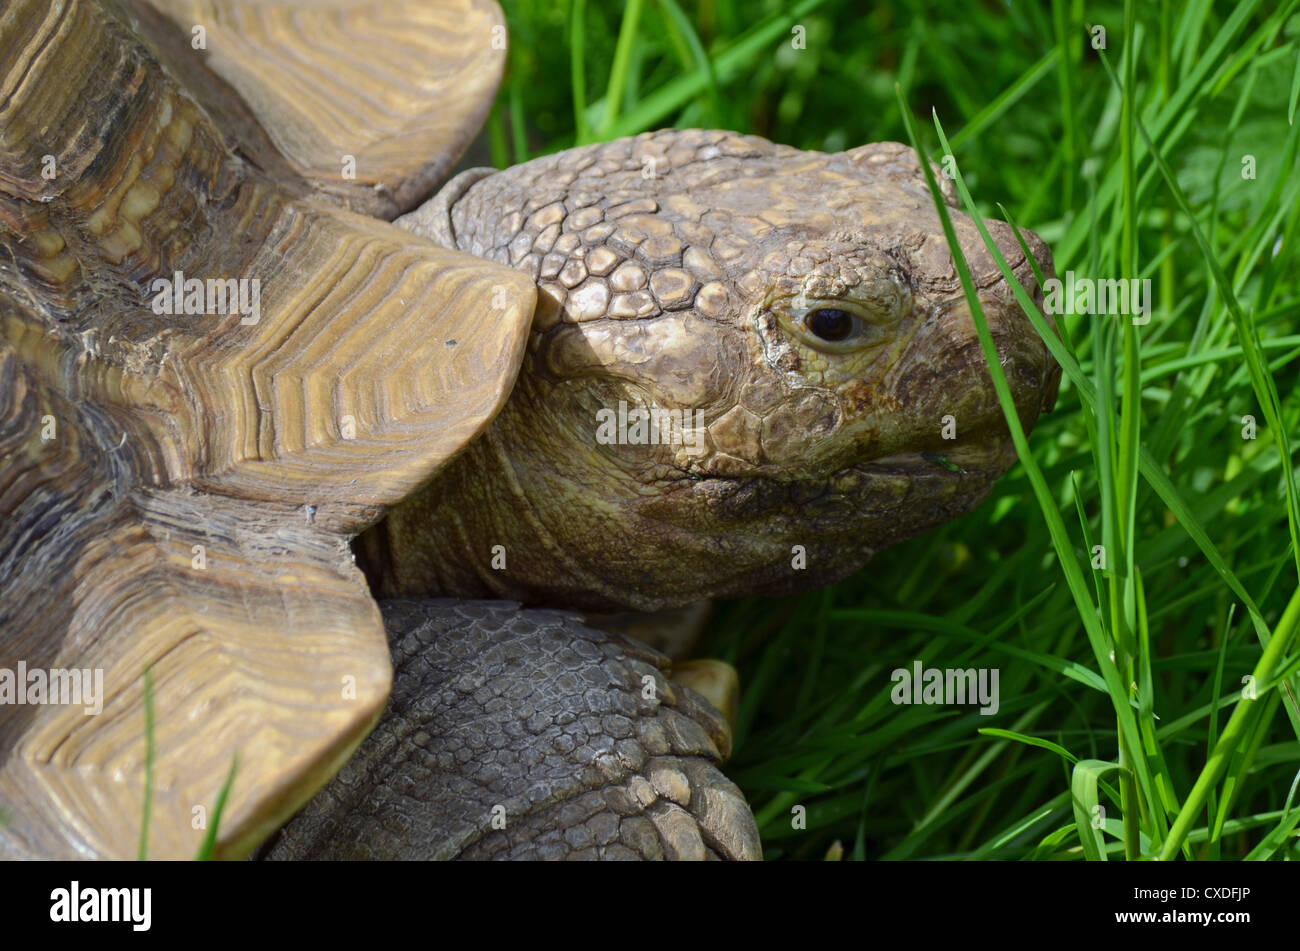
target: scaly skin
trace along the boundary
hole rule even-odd
[[[942,231],[912,150],[890,142],[833,155],[803,151],[728,132],[668,130],[551,155],[495,174],[474,169],[397,224],[447,245],[519,268],[537,280],[540,293],[527,355],[509,402],[484,435],[359,541],[357,549],[380,595],[493,597],[598,610],[656,610],[708,598],[784,592],[825,585],[858,570],[875,552],[972,509],[1016,458]],[[951,212],[1025,428],[1054,401],[1060,371],[1016,304],[969,217]],[[597,440],[597,412],[620,404],[702,411],[704,452],[692,456],[683,445],[603,444]],[[819,340],[806,322],[811,311],[830,306],[856,314],[849,340]],[[1041,301],[1030,265],[1007,226],[989,220],[988,226],[1020,281]],[[1052,274],[1048,248],[1032,233],[1027,238],[1045,273]],[[942,438],[946,416],[956,425],[956,440]],[[795,546],[807,552],[802,571]]]
[[[387,714],[333,781],[266,846],[262,856],[274,859],[757,859],[761,853],[756,825],[740,791],[714,765],[729,751],[729,732],[720,716],[685,687],[667,680],[667,659],[621,637],[586,628],[570,613],[519,609],[512,602],[388,601],[382,605],[396,671]]]

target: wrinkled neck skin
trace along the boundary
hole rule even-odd
[[[427,486],[392,513],[380,529],[385,556],[377,592],[387,596],[436,595],[503,598],[594,610],[656,610],[714,596],[733,596],[753,590],[756,572],[773,587],[790,587],[790,537],[825,546],[828,539],[813,539],[795,505],[760,499],[762,487],[686,476],[650,447],[596,444],[596,408],[633,396],[617,385],[549,386],[524,371],[509,402],[491,426]],[[758,517],[761,503],[771,510],[767,518]],[[859,565],[871,555],[859,550]]]
[[[735,134],[672,130],[560,153],[498,173],[472,169],[398,224],[442,244],[526,270],[539,284],[539,303],[518,382],[500,415],[462,453],[356,542],[357,555],[379,597],[492,597],[596,611],[652,611],[712,598],[788,593],[823,586],[859,570],[876,552],[974,508],[1016,458],[969,315],[912,151],[887,142],[836,155],[802,152]],[[1016,305],[969,221],[953,212],[1025,428],[1054,400],[1059,370]],[[856,337],[829,345],[810,336],[805,316],[822,305],[852,310]],[[1028,261],[1006,229],[994,233],[1022,283],[1039,298]],[[1048,249],[1030,234],[1031,248],[1050,274]]]

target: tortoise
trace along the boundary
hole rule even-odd
[[[670,129],[560,152],[506,170],[466,169],[436,191],[485,119],[504,65],[506,26],[493,0],[254,2],[250,0],[12,0],[0,10],[0,599],[0,854],[9,857],[128,857],[137,853],[148,790],[147,851],[151,857],[192,857],[212,830],[218,857],[759,858],[758,833],[743,797],[717,768],[729,749],[725,674],[708,699],[673,678],[670,658],[620,630],[614,614],[680,619],[708,599],[808,590],[857,572],[877,551],[976,507],[1016,458],[915,152],[890,142],[830,155],[726,131]],[[1024,426],[1053,404],[1060,375],[945,181],[945,193]],[[1020,281],[1042,302],[1030,262],[1007,226],[986,222]],[[1028,233],[1030,253],[1051,274],[1049,249]]]

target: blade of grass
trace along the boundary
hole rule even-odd
[[[1094,816],[1101,815],[1096,810],[1101,809],[1097,788],[1099,777],[1109,772],[1124,769],[1117,763],[1091,759],[1077,762],[1072,772],[1071,785],[1071,798],[1076,827],[1085,856],[1089,861],[1107,861],[1107,852],[1100,830],[1093,826]]]
[[[586,35],[586,0],[572,0],[569,23],[570,67],[570,77],[574,111],[575,131],[574,144],[580,146],[592,142],[587,119],[587,100],[585,65]]]
[[[1300,772],[1297,772],[1289,790],[1282,816],[1277,825],[1245,858],[1249,861],[1261,861],[1270,858],[1294,832],[1300,820],[1300,808],[1292,809],[1292,805],[1297,789],[1300,784]]]
[[[826,0],[803,0],[786,11],[771,14],[737,39],[734,43],[714,55],[712,59],[712,75],[717,83],[725,84],[738,74],[758,55],[789,30],[790,25],[820,6]],[[643,98],[631,109],[612,124],[603,138],[615,138],[635,134],[653,127],[706,89],[710,81],[710,72],[697,69],[692,73],[676,78]]]
[[[602,141],[615,137],[613,133],[621,110],[624,90],[627,84],[633,44],[637,36],[644,0],[627,0],[624,10],[604,101],[604,114],[597,133]]]
[[[1011,731],[998,728],[981,728],[977,731],[982,735],[993,736],[1015,741],[1023,744],[1040,748],[1056,753],[1072,765],[1077,764],[1079,759],[1059,744],[1041,738],[1029,736]]]
[[[199,861],[205,861],[213,859],[221,818],[237,772],[238,759],[236,755],[232,760],[227,776],[218,794],[211,819],[203,841],[195,857]]]
[[[703,72],[705,79],[705,91],[708,97],[710,126],[717,125],[722,114],[722,105],[718,82],[713,64],[690,20],[676,0],[658,0],[660,10],[665,14],[667,21],[686,44],[697,70]]]
[[[1300,98],[1300,51],[1297,51],[1296,62],[1289,99],[1287,115],[1288,119],[1288,124],[1294,125],[1295,118],[1297,107],[1297,103]]]
[[[1046,54],[1024,72],[1019,78],[974,115],[967,124],[952,137],[953,147],[959,147],[969,138],[975,137],[988,126],[994,123],[1051,71],[1060,53],[1060,49],[1055,47]]]

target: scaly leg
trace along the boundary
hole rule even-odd
[[[668,659],[629,639],[587,627],[572,613],[524,609],[506,601],[404,600],[380,602],[396,666],[392,695],[381,722],[339,774],[261,851],[264,858],[429,859],[760,859],[757,827],[742,794],[716,767],[729,752],[730,736],[725,720],[695,693],[665,677]]]

